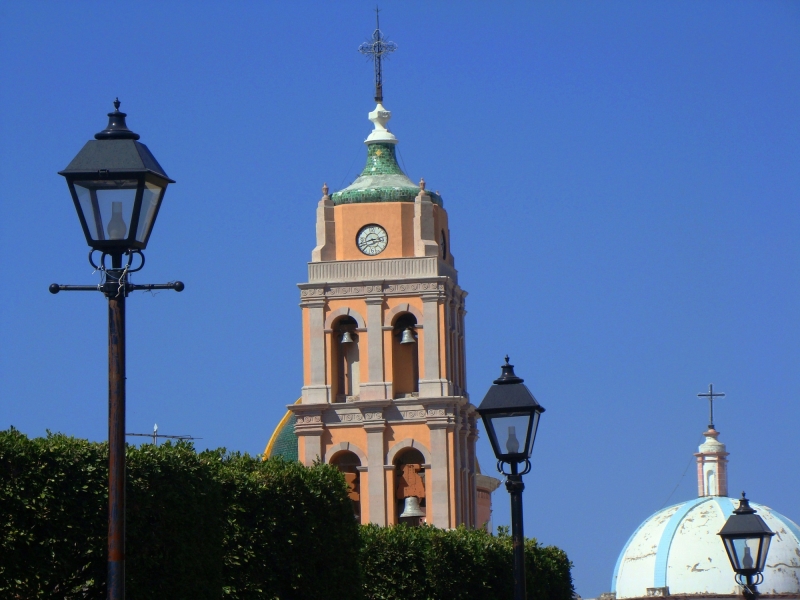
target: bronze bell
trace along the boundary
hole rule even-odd
[[[399,344],[408,344],[417,343],[413,333],[411,326],[403,331],[401,339]]]
[[[421,509],[419,499],[415,496],[412,496],[405,498],[404,509],[399,518],[414,517],[423,517],[427,514]]]
[[[354,342],[354,340],[350,332],[350,331],[345,330],[343,334],[341,339],[341,343],[345,344]]]

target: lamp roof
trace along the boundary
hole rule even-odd
[[[111,173],[131,173],[149,172],[164,178],[170,183],[175,182],[167,176],[164,170],[146,146],[139,142],[132,139],[105,139],[101,140],[89,140],[64,170],[59,171],[59,175],[84,174],[89,175],[104,171]]]
[[[764,535],[772,536],[774,533],[757,513],[750,505],[743,491],[742,496],[737,507],[720,531],[719,535],[727,537],[756,537]]]
[[[508,363],[508,356],[506,356],[506,363],[501,367],[502,371],[501,377],[494,381],[478,408],[478,413],[497,412],[519,409],[535,410],[541,413],[546,411],[538,402],[528,388],[523,384],[524,380],[514,375],[513,366]]]
[[[137,141],[140,136],[128,129],[125,123],[126,114],[119,112],[119,99],[115,103],[115,111],[109,114],[109,126],[95,135],[95,140],[88,141],[65,169],[59,172],[60,175],[91,175],[106,171],[110,174],[121,173],[135,173],[150,172],[166,180],[170,183],[175,183],[167,175],[147,146]]]

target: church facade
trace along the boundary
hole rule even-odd
[[[467,395],[465,348],[465,291],[461,289],[450,245],[448,218],[441,196],[410,180],[399,167],[395,153],[396,138],[386,127],[392,114],[382,106],[382,88],[376,84],[376,108],[368,116],[374,127],[366,140],[367,162],[362,174],[349,187],[331,194],[326,184],[316,210],[316,244],[308,264],[308,281],[299,284],[303,343],[303,385],[300,397],[271,437],[264,456],[282,454],[308,465],[319,460],[337,466],[346,476],[355,513],[360,522],[383,525],[428,523],[442,528],[483,526],[491,516],[491,494],[500,481],[481,474],[476,462],[477,414]]]

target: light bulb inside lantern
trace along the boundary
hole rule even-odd
[[[745,550],[744,555],[742,560],[742,564],[743,568],[748,569],[752,569],[754,566],[754,562],[752,557],[750,547],[745,545]]]
[[[506,449],[508,453],[513,454],[518,453],[519,449],[519,442],[516,436],[515,426],[508,426],[508,438],[506,444]]]
[[[107,228],[109,239],[116,240],[123,239],[127,231],[127,226],[122,215],[122,202],[112,202],[112,217],[108,224]]]

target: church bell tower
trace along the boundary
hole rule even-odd
[[[346,476],[355,513],[361,522],[384,525],[425,522],[439,527],[480,526],[489,518],[491,493],[497,480],[479,474],[475,454],[477,434],[475,407],[468,400],[464,343],[465,292],[459,287],[450,241],[448,218],[440,193],[428,190],[423,179],[416,185],[400,170],[395,153],[397,138],[386,128],[392,114],[383,106],[381,57],[397,47],[376,28],[371,40],[359,48],[375,60],[377,106],[369,115],[373,128],[365,141],[368,156],[364,170],[350,186],[331,194],[326,184],[316,210],[316,244],[311,253],[307,282],[300,284],[304,360],[302,397],[290,406],[298,460],[307,465],[319,460],[336,465]],[[273,436],[265,455],[273,454],[275,442],[285,428],[283,423]]]

